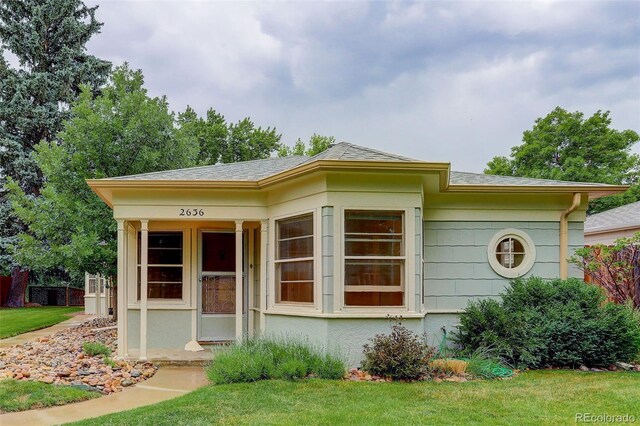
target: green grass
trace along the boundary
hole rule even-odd
[[[61,386],[29,381],[19,381],[11,379],[0,380],[0,413],[5,412],[13,412],[64,404],[91,399],[101,395],[96,392],[91,392],[74,388],[70,386]]]
[[[0,308],[0,339],[7,338],[27,332],[51,326],[70,318],[71,314],[83,310],[83,307],[32,307],[28,308]]]
[[[406,383],[375,383],[342,381],[308,380],[292,382],[274,381],[208,386],[176,399],[153,405],[77,423],[81,425],[207,425],[211,424],[310,425],[430,424],[434,425],[469,424],[497,424],[502,425],[521,424],[575,424],[576,413],[611,414],[630,414],[640,418],[640,376],[636,373],[587,373],[568,371],[534,371],[524,373],[510,380],[479,381],[463,383],[436,382]]]

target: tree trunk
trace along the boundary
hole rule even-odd
[[[24,307],[25,293],[29,276],[29,270],[22,270],[19,266],[15,266],[12,271],[12,279],[7,300],[5,306],[17,308],[18,307]]]

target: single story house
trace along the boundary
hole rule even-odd
[[[640,201],[588,216],[585,221],[584,232],[585,244],[587,246],[596,244],[613,245],[616,239],[625,237],[629,238],[635,233],[640,231]]]
[[[156,350],[179,350],[197,348],[199,343],[230,341],[249,335],[277,335],[304,336],[317,343],[340,347],[355,360],[361,355],[362,345],[376,333],[389,332],[389,316],[402,316],[404,324],[438,342],[442,327],[451,328],[469,301],[498,295],[511,278],[532,275],[551,278],[582,275],[565,261],[573,249],[583,246],[583,226],[588,199],[624,191],[624,186],[506,177],[450,171],[450,164],[416,160],[347,143],[338,143],[314,157],[293,156],[87,181],[93,190],[111,207],[117,224],[118,262],[117,268],[118,356],[146,359]]]

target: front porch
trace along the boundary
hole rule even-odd
[[[117,220],[118,226],[118,357],[125,359],[188,362],[207,362],[211,360],[211,350],[201,348],[208,344],[233,341],[263,332],[265,322],[263,317],[266,289],[267,237],[268,221],[252,219],[214,220],[132,220]]]

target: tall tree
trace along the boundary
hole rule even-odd
[[[281,157],[295,155],[299,155],[314,156],[328,149],[337,140],[332,136],[323,136],[314,133],[309,139],[308,146],[299,138],[296,141],[293,147],[282,145],[277,154]]]
[[[545,117],[537,119],[532,129],[523,132],[523,144],[512,147],[510,158],[500,156],[492,158],[484,172],[490,174],[583,182],[594,182],[612,184],[625,184],[633,186],[627,192],[590,202],[589,213],[594,213],[635,201],[640,199],[640,156],[631,153],[631,147],[640,140],[639,134],[632,130],[621,131],[611,128],[609,112],[598,111],[586,120],[582,112],[568,112],[558,106]]]
[[[176,137],[181,140],[196,140],[199,146],[199,152],[197,160],[198,165],[211,165],[219,162],[228,163],[266,158],[281,147],[280,141],[281,137],[274,128],[269,127],[265,129],[258,127],[247,117],[235,124],[227,122],[224,117],[213,109],[209,109],[204,118],[199,117],[191,107],[187,107],[186,111],[178,115],[177,124],[178,129]]]
[[[59,144],[40,143],[36,148],[36,159],[45,177],[45,183],[38,198],[30,197],[17,182],[9,182],[10,197],[18,217],[28,225],[30,232],[20,234],[16,247],[15,257],[22,263],[36,270],[61,267],[71,274],[89,272],[110,275],[115,274],[116,254],[116,229],[111,210],[97,197],[85,183],[85,179],[102,178],[194,166],[199,150],[196,139],[175,139],[174,118],[164,97],[150,98],[145,88],[142,72],[130,70],[126,64],[117,68],[100,95],[94,98],[90,87],[84,86],[78,100],[72,105],[71,116],[58,136]]]
[[[0,120],[0,176],[4,182],[8,177],[30,197],[38,197],[43,182],[42,174],[32,156],[35,145],[41,142],[53,143],[56,134],[61,130],[63,121],[69,116],[68,106],[76,99],[81,90],[81,85],[88,85],[90,93],[95,93],[105,81],[111,64],[86,53],[85,45],[94,34],[98,33],[102,24],[95,19],[96,7],[88,8],[79,0],[3,0],[0,4]],[[5,191],[0,191],[0,269],[11,270],[12,280],[7,306],[22,306],[29,271],[7,250],[16,241],[18,233],[26,230],[25,225],[18,220],[11,207]],[[5,49],[13,54],[20,64],[12,68],[5,56]]]

